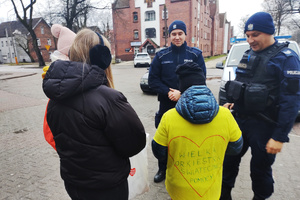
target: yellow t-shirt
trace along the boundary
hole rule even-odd
[[[192,124],[179,115],[175,108],[168,111],[163,116],[153,139],[159,144],[168,147],[168,159],[166,177],[166,189],[173,200],[194,200],[198,199],[213,200],[217,200],[220,198],[221,190],[223,163],[224,157],[228,142],[236,142],[241,136],[241,132],[230,111],[226,108],[220,107],[219,111],[215,118],[210,123],[204,124]]]

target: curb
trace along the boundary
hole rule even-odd
[[[25,77],[30,76],[36,75],[38,73],[31,73],[29,74],[21,75],[17,76],[13,76],[4,78],[0,78],[0,80],[8,80],[12,79]]]

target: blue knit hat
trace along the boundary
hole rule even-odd
[[[173,21],[169,27],[169,35],[173,30],[178,29],[182,30],[185,34],[186,36],[186,26],[184,22],[179,20],[174,20],[176,21]]]
[[[272,16],[268,13],[264,12],[258,12],[254,14],[246,21],[244,32],[245,33],[248,31],[254,31],[254,30],[273,35],[275,31],[275,29]]]

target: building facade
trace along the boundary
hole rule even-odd
[[[0,24],[0,51],[2,56],[0,56],[0,63],[16,63],[16,61],[21,62],[31,62],[33,58],[33,62],[39,61],[32,45],[32,39],[26,28],[18,21],[12,21],[8,22],[4,22]],[[54,38],[51,33],[51,28],[46,22],[43,18],[33,18],[33,29],[37,37],[37,42],[45,62],[49,62],[51,53],[56,49]],[[26,51],[31,55],[32,59],[31,59]]]
[[[171,45],[168,39],[168,26],[175,20],[180,20],[184,21],[187,27],[187,35],[186,39],[188,46],[196,47],[202,50],[205,57],[222,54],[228,51],[231,45],[227,45],[232,35],[232,28],[225,18],[220,18],[227,15],[219,14],[218,4],[218,0],[116,0],[112,5],[114,37],[115,45],[115,55],[117,59],[126,60],[132,60],[135,52],[148,52],[151,56],[160,49]]]

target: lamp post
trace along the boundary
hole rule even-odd
[[[18,64],[17,52],[15,38],[15,33],[16,35],[18,31],[16,30],[12,33],[12,37],[11,38],[14,52],[15,58],[15,62],[18,66],[19,62]]]

